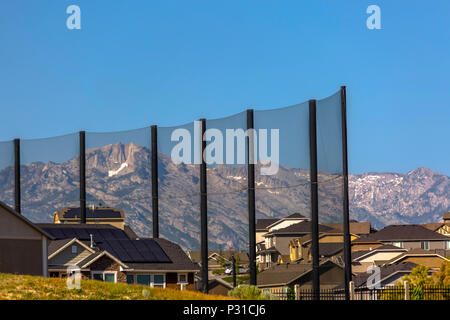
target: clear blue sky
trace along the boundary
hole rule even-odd
[[[450,4],[449,0],[417,1],[355,1],[343,0],[313,1],[274,0],[198,1],[15,0],[0,2],[0,102],[2,118],[0,141],[16,138],[41,138],[84,130],[93,131],[109,131],[133,129],[155,124],[167,126],[185,123],[201,117],[216,118],[237,113],[248,107],[267,108],[287,106],[313,98],[321,99],[337,91],[340,85],[347,85],[349,110],[349,159],[351,172],[385,171],[406,172],[422,165],[450,175],[450,92],[449,88],[450,52]],[[66,7],[72,4],[80,5],[82,15],[82,30],[66,29]],[[382,30],[367,30],[366,25],[366,7],[371,4],[380,5]]]

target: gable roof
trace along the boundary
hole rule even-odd
[[[262,232],[267,231],[267,227],[272,224],[281,219],[276,219],[270,218],[272,219],[258,219],[255,226],[256,232]]]
[[[38,223],[37,226],[38,226],[53,237],[53,238],[58,240],[65,239],[71,239],[76,238],[79,240],[83,240],[90,241],[90,234],[92,234],[95,242],[97,242],[106,239],[106,240],[113,239],[129,239],[128,235],[122,230],[113,226],[106,224],[64,224],[42,223]]]
[[[22,215],[20,214],[4,203],[0,201],[0,207],[2,208],[9,213],[19,219],[32,228],[47,238],[51,240],[55,239],[54,238],[53,236],[41,228],[36,224],[32,222]]]
[[[312,264],[306,263],[289,263],[283,264],[275,265],[257,274],[257,287],[279,286],[287,285],[300,278],[309,274],[312,270]],[[338,267],[342,269],[342,267],[330,260],[326,260],[322,262],[321,261],[320,266],[328,265]]]
[[[450,260],[444,257],[438,253],[433,251],[417,248],[408,251],[394,258],[387,262],[385,263],[388,264],[394,264],[399,262],[409,257],[437,257],[441,259],[446,261],[450,261]]]
[[[171,261],[170,263],[127,263],[128,267],[133,270],[148,271],[164,271],[162,270],[179,271],[194,272],[200,270],[199,265],[191,261],[187,255],[182,249],[179,245],[165,239],[159,238],[151,238],[156,241]]]
[[[349,223],[350,229],[350,233],[356,234],[357,235],[370,234],[371,230],[371,226],[370,222],[351,222]],[[324,225],[329,227],[340,231],[343,232],[343,223],[326,223]]]
[[[107,251],[100,251],[92,254],[87,257],[78,263],[79,267],[82,269],[86,268],[93,263],[105,255],[117,263],[122,267],[124,268],[128,268],[128,266]]]
[[[312,227],[312,223],[309,221],[301,221],[303,222],[296,223],[289,226],[285,228],[280,229],[267,233],[267,235],[287,235],[304,234],[311,233]],[[332,230],[331,228],[324,225],[319,225],[319,232],[326,232]]]
[[[435,232],[445,224],[443,223],[428,223],[426,224],[422,224],[420,225],[427,229]]]
[[[266,227],[268,229],[269,229],[274,226],[284,221],[289,220],[297,220],[301,219],[308,220],[310,219],[298,213],[294,213],[286,217],[279,219]]]
[[[446,236],[430,230],[420,225],[390,225],[377,232],[370,235],[370,237],[376,240],[381,241],[403,241],[426,240],[446,240],[450,239]]]
[[[407,252],[408,250],[406,249],[397,247],[392,245],[387,244],[370,250],[364,250],[353,252],[352,253],[352,261],[358,261],[370,255],[380,252]]]
[[[388,265],[380,266],[380,284],[395,275],[399,273],[409,274],[413,268],[414,268],[418,265],[409,261],[404,263],[392,264]],[[356,287],[362,288],[367,286],[367,279],[373,274],[364,272],[352,277],[353,282],[354,281]]]
[[[48,259],[52,258],[56,255],[61,252],[68,247],[75,243],[76,243],[83,247],[87,250],[94,254],[95,250],[89,247],[89,246],[75,238],[72,239],[56,240],[50,242],[48,248]]]

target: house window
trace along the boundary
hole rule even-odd
[[[134,276],[135,275],[127,275],[127,284],[133,284],[135,283]]]
[[[116,283],[116,273],[110,272],[93,272],[92,275],[92,279],[100,281],[115,283]]]
[[[446,249],[450,250],[450,241],[445,241],[445,249]]]
[[[150,276],[151,275],[137,275],[136,279],[138,284],[150,286],[151,281]]]
[[[421,241],[421,248],[425,250],[429,250],[429,241]]]
[[[75,245],[74,244],[71,248],[72,252],[72,254],[77,254],[78,250],[78,247]]]
[[[393,242],[392,245],[400,248],[403,248],[403,242]]]
[[[188,279],[187,274],[178,274],[178,283],[187,283],[188,281]]]
[[[153,278],[153,287],[165,287],[165,282],[164,275],[154,275]]]

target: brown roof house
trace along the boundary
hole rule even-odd
[[[355,241],[370,241],[393,245],[401,248],[412,249],[421,248],[426,250],[441,249],[447,249],[450,245],[450,238],[442,234],[430,230],[420,225],[390,225],[375,233],[370,234],[366,237],[361,237]]]
[[[273,293],[293,289],[296,284],[300,285],[300,289],[312,289],[312,264],[300,263],[288,263],[284,264],[274,265],[262,272],[258,273],[257,278],[257,286],[261,289],[266,290]],[[344,271],[342,267],[330,260],[326,260],[321,262],[319,267],[320,281],[321,288],[326,289],[331,289],[342,285],[344,281]]]
[[[4,203],[0,202],[0,273],[26,274],[31,275],[47,276],[47,253],[49,241],[53,239],[51,235],[12,209]]]
[[[389,261],[409,251],[406,249],[390,245],[383,245],[370,250],[364,250],[352,252],[352,272],[357,273],[365,273],[370,268],[382,262]]]
[[[257,261],[260,271],[270,267],[273,263],[277,263],[280,255],[285,256],[291,254],[289,244],[291,240],[310,234],[312,229],[312,225],[310,221],[304,219],[300,221],[283,228],[278,228],[272,229],[264,235],[264,242],[257,243]],[[332,229],[323,225],[319,225],[319,232],[323,233],[332,230]]]
[[[443,220],[444,222],[423,224],[420,226],[422,226],[432,231],[445,235],[450,237],[450,212],[446,212],[443,216]],[[450,247],[446,248],[450,250]]]
[[[378,279],[375,277],[370,277],[375,274],[372,272],[364,272],[352,277],[352,281],[354,282],[356,288],[360,289],[364,288],[383,287],[396,284],[397,282],[401,282],[403,277],[410,274],[413,269],[419,265],[411,262],[402,262],[399,263],[381,266],[379,268],[380,275]],[[431,272],[428,273],[431,274]]]
[[[443,262],[450,262],[446,257],[440,254],[439,249],[437,253],[436,250],[424,250],[419,248],[417,249],[413,249],[403,253],[400,255],[386,262],[386,265],[402,263],[406,262],[410,262],[414,263],[418,265],[423,265],[429,267],[433,271],[437,271],[441,266]]]
[[[164,239],[148,238],[133,239],[123,230],[109,225],[69,224],[42,224],[42,228],[53,235],[55,240],[50,243],[48,259],[48,269],[50,277],[65,277],[69,269],[78,268],[84,279],[93,279],[101,281],[148,285],[152,287],[173,288],[194,290],[194,274],[199,271],[199,266],[191,261],[179,245]]]
[[[280,218],[258,219],[255,226],[256,230],[256,242],[264,241],[264,235],[268,232],[288,227],[288,226],[304,221],[311,220],[304,216],[299,213],[295,213],[284,218]]]

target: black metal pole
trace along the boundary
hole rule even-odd
[[[346,87],[342,86],[340,90],[341,100],[341,110],[342,132],[342,139],[343,173],[343,216],[344,244],[344,250],[345,272],[345,296],[346,300],[350,300],[349,284],[352,280],[351,249],[350,227],[349,218],[349,206],[348,183],[348,163],[347,140],[347,127],[346,104]]]
[[[247,130],[248,134],[247,139],[248,175],[248,208],[249,230],[249,251],[250,283],[252,285],[257,285],[256,262],[256,249],[255,208],[255,166],[254,143],[253,128],[254,130],[254,117],[253,110],[249,109],[247,112]]]
[[[85,131],[80,131],[79,133],[80,155],[80,191],[80,223],[85,224],[86,222],[86,165],[85,142]]]
[[[319,261],[319,230],[318,207],[318,185],[317,150],[316,116],[316,100],[309,100],[309,124],[310,146],[310,163],[311,197],[311,215],[312,231],[312,257],[313,279],[313,296],[314,300],[320,300],[320,284]]]
[[[21,213],[21,192],[20,179],[21,181],[20,174],[20,139],[14,139],[14,170],[15,178],[14,183],[15,191],[14,196],[15,194],[15,210],[17,213]]]
[[[201,153],[200,176],[200,220],[201,226],[201,258],[202,264],[201,268],[202,280],[202,290],[204,293],[208,293],[208,245],[207,222],[207,170],[205,160],[203,156],[206,146],[206,142],[203,138],[206,130],[206,119],[200,119],[201,125]],[[193,151],[197,153],[197,150]]]
[[[157,125],[153,125],[151,128],[151,163],[152,185],[152,210],[153,238],[159,238],[159,210],[158,206],[159,202],[158,193],[158,166],[157,143]]]
[[[232,274],[233,284],[233,288],[237,287],[236,286],[236,260],[233,254],[232,259]]]

